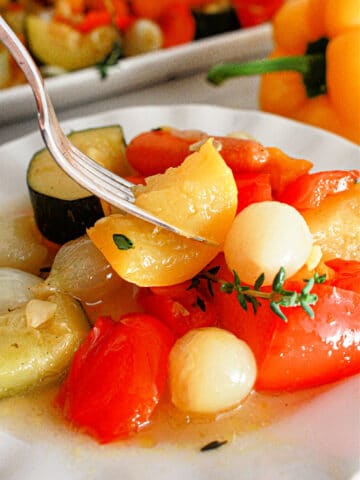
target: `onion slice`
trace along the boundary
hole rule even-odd
[[[0,314],[4,314],[17,307],[26,303],[34,297],[32,290],[33,287],[43,281],[42,279],[34,275],[15,268],[2,267],[0,270]]]

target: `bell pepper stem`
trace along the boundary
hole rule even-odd
[[[214,66],[209,70],[207,78],[212,84],[219,85],[228,78],[247,75],[257,75],[271,72],[288,71],[295,71],[303,75],[307,75],[314,60],[318,60],[314,57],[322,57],[322,55],[304,55],[300,56],[291,56],[268,59],[256,60],[243,63],[233,63],[219,64]]]
[[[220,84],[225,80],[234,77],[246,75],[256,75],[274,72],[293,71],[297,72],[302,76],[307,96],[310,98],[326,93],[327,89],[326,80],[326,57],[324,52],[318,53],[308,53],[304,55],[280,57],[252,61],[240,64],[236,63],[220,64],[216,65],[209,70],[207,78],[212,83],[216,85]]]

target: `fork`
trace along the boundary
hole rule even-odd
[[[38,121],[41,134],[44,142],[53,158],[64,171],[79,184],[92,193],[124,211],[145,221],[184,237],[211,244],[211,242],[202,237],[191,234],[161,219],[149,212],[142,209],[135,205],[134,184],[106,169],[91,159],[75,147],[68,139],[62,130],[56,116],[54,108],[44,83],[41,73],[27,50],[0,14],[0,39],[18,64],[27,79],[35,98],[38,114]]]

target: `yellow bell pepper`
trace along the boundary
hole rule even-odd
[[[209,72],[208,79],[218,85],[225,79],[240,75],[264,74],[261,80],[259,98],[259,105],[262,110],[285,116],[329,130],[360,144],[360,0],[290,0],[278,12],[273,21],[274,50],[268,59],[239,64],[223,64],[214,66]]]

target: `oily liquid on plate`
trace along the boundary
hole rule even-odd
[[[290,394],[270,395],[259,394],[254,391],[239,408],[235,410],[221,414],[214,418],[188,415],[176,409],[167,398],[167,393],[155,411],[150,424],[131,438],[117,443],[118,447],[132,445],[147,448],[168,444],[183,448],[193,448],[198,449],[215,440],[222,441],[226,440],[230,442],[234,436],[255,431],[276,422],[290,414],[297,408],[315,396],[322,389],[318,388]],[[61,435],[65,435],[67,446],[71,444],[74,448],[88,439],[70,426],[53,406],[53,400],[59,387],[53,386],[39,391],[6,399],[0,400],[0,428],[23,440],[32,442],[43,441],[49,438],[55,439]]]
[[[212,441],[230,441],[234,436],[254,431],[267,426],[288,415],[301,405],[315,396],[321,389],[317,388],[291,394],[271,395],[258,394],[254,392],[235,410],[220,414],[215,417],[189,415],[176,409],[170,401],[168,391],[164,396],[160,404],[154,412],[151,423],[129,440],[119,442],[115,445],[120,447],[130,445],[148,448],[166,444],[198,449]],[[70,426],[53,406],[53,400],[59,387],[53,386],[39,391],[6,399],[0,400],[0,428],[13,434],[17,437],[34,442],[52,438],[66,437],[66,445],[76,447],[84,442],[88,446],[90,440]],[[127,284],[116,295],[112,293],[101,302],[83,305],[92,323],[100,315],[111,315],[114,319],[129,311],[140,310],[136,304],[136,288]]]

